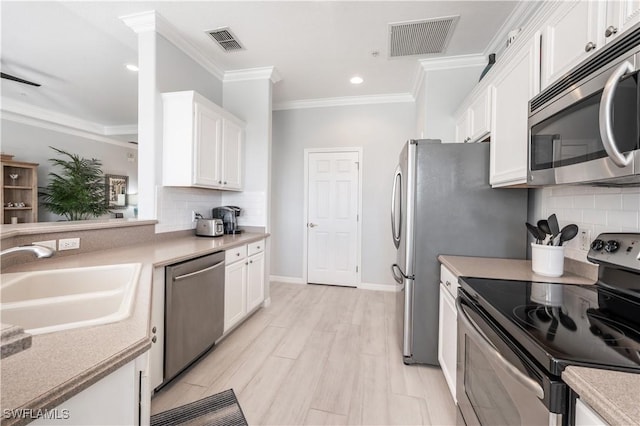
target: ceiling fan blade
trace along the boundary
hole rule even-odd
[[[6,79],[14,81],[21,83],[39,87],[42,85],[30,81],[19,78],[5,73],[0,73],[0,77]]]

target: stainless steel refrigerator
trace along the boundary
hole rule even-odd
[[[489,184],[489,143],[462,144],[456,143],[442,143],[437,140],[409,140],[401,151],[394,179],[392,195],[392,225],[393,241],[397,249],[397,261],[392,267],[393,274],[400,287],[397,298],[398,329],[401,334],[402,351],[405,364],[417,363],[437,365],[439,290],[439,254],[525,259],[526,253],[527,189],[492,189]]]

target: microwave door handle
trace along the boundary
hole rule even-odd
[[[400,239],[402,224],[402,199],[400,198],[400,202],[399,209],[401,211],[396,211],[396,197],[401,197],[402,197],[402,192],[401,188],[402,182],[402,176],[400,167],[398,166],[395,173],[393,183],[392,196],[391,217],[392,235],[394,244],[397,249],[400,243]],[[396,215],[399,215],[398,227],[396,230]],[[400,186],[400,191],[397,190]]]
[[[634,72],[634,66],[628,61],[624,61],[613,73],[608,80],[604,88],[600,104],[599,115],[599,120],[600,134],[605,151],[615,165],[622,168],[628,166],[632,160],[631,154],[624,155],[618,150],[613,133],[612,118],[612,108],[613,100],[617,86],[621,78],[627,73]]]
[[[464,310],[459,296],[456,301],[457,310],[460,315],[459,317],[470,332],[469,334],[478,345],[512,376],[516,380],[536,395],[541,401],[544,397],[544,390],[536,381],[525,375],[499,353],[497,349],[495,348],[474,323]]]

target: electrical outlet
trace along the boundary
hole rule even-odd
[[[591,231],[588,229],[584,230],[582,230],[579,235],[580,249],[583,251],[589,251],[590,247],[591,239]]]
[[[42,241],[34,242],[31,244],[47,247],[55,251],[57,248],[56,240],[48,240],[46,241]]]
[[[69,238],[67,239],[60,239],[58,242],[58,250],[62,251],[65,250],[79,249],[80,247],[80,238]]]

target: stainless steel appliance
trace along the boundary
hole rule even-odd
[[[394,177],[392,197],[392,234],[397,253],[397,261],[392,267],[394,277],[400,286],[397,298],[398,328],[401,335],[404,363],[420,363],[437,365],[439,270],[438,254],[524,258],[526,254],[526,239],[527,191],[520,189],[492,189],[489,185],[489,144],[444,144],[437,140],[410,140],[404,145]]]
[[[244,231],[238,227],[237,218],[241,214],[242,208],[235,206],[223,206],[221,207],[217,207],[212,209],[212,217],[222,219],[224,224],[224,234],[239,234]]]
[[[458,319],[457,401],[460,413],[466,425],[521,424],[571,425],[572,399],[568,386],[561,379],[562,372],[568,365],[575,365],[640,373],[640,233],[632,234],[602,234],[593,243],[588,258],[599,265],[599,279],[596,285],[577,285],[484,279],[461,277],[457,303]]]
[[[529,104],[529,126],[530,131],[528,184],[539,185],[595,182],[605,185],[640,185],[640,25],[627,35],[608,46],[569,72],[557,82],[532,99]]]
[[[164,364],[164,383],[169,381],[196,360],[213,346],[216,340],[222,336],[224,323],[224,293],[225,277],[224,262],[225,256],[224,252],[219,252],[165,267],[165,329]]]
[[[212,219],[198,218],[197,221],[195,234],[198,236],[204,236],[213,237],[222,236],[224,233],[224,227],[222,219]]]

